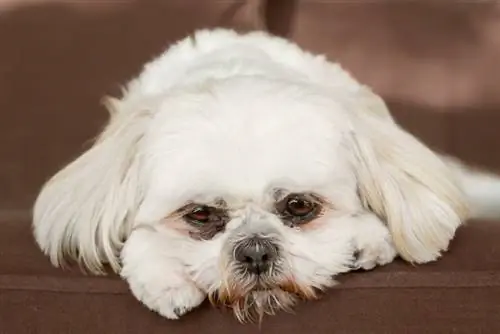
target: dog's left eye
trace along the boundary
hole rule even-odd
[[[306,216],[311,213],[314,209],[315,207],[314,203],[311,202],[299,197],[293,197],[289,199],[288,200],[286,204],[286,209],[291,215],[301,217]]]
[[[286,222],[293,225],[302,224],[306,223],[312,220],[318,216],[321,212],[321,205],[316,201],[312,197],[305,194],[291,194],[276,204],[276,209],[278,213],[282,218]]]

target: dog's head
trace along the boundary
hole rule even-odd
[[[367,211],[374,213],[387,223],[400,255],[409,261],[424,262],[433,260],[446,248],[464,214],[460,193],[446,167],[437,156],[394,123],[380,100],[368,90],[348,91],[341,88],[327,90],[298,82],[284,82],[255,77],[217,80],[166,94],[135,100],[112,102],[113,111],[110,123],[93,147],[59,173],[46,184],[35,206],[35,235],[42,249],[59,265],[66,256],[73,256],[93,271],[98,271],[106,261],[118,270],[120,248],[135,226],[153,225],[169,231],[173,244],[182,241],[177,251],[170,252],[187,267],[186,274],[210,294],[214,302],[232,305],[240,318],[289,307],[297,297],[314,298],[316,291],[332,284],[332,276],[347,270],[352,256],[349,231],[339,223]]]

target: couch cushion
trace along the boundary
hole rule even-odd
[[[339,62],[362,82],[370,86],[385,98],[399,122],[434,148],[456,155],[469,162],[500,170],[500,154],[495,154],[500,138],[497,128],[500,123],[500,63],[500,3],[496,1],[423,0],[417,1],[363,0],[356,1],[318,0],[271,0],[267,13],[269,30],[294,40],[307,49],[325,54],[331,59]]]
[[[328,292],[319,301],[300,303],[293,314],[281,313],[274,317],[266,317],[261,327],[264,333],[374,333],[394,334],[407,333],[500,333],[500,320],[498,313],[500,296],[500,223],[474,222],[461,229],[449,252],[438,262],[414,267],[400,261],[368,272],[349,274],[339,278],[340,284]],[[0,221],[0,332],[9,334],[38,333],[42,334],[71,333],[174,333],[256,333],[255,325],[240,326],[228,312],[217,311],[206,304],[178,321],[169,321],[148,310],[132,297],[125,283],[113,275],[100,277],[86,276],[75,270],[62,270],[50,267],[48,261],[34,245],[28,217],[2,215]]]
[[[258,29],[262,25],[260,11],[261,0],[175,0],[107,1],[35,0],[23,5],[18,1],[5,1],[0,6],[0,38],[1,43],[0,62],[0,152],[0,209],[23,210],[30,207],[42,183],[66,163],[84,150],[102,127],[107,118],[107,113],[101,105],[101,98],[107,94],[118,94],[122,84],[137,74],[143,63],[162,52],[170,43],[191,33],[195,29],[220,26],[231,27],[241,30]]]

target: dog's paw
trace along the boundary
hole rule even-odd
[[[191,285],[185,287],[169,289],[163,292],[161,296],[157,299],[155,310],[161,315],[170,319],[177,319],[181,316],[187,313],[201,304],[205,298],[205,294],[196,287]]]
[[[134,296],[146,306],[150,309],[169,319],[177,319],[198,306],[203,302],[206,296],[201,290],[191,283],[186,283],[185,285],[176,287],[164,287],[154,286],[154,283],[142,284],[131,280],[129,283],[130,288]]]
[[[198,288],[185,272],[185,268],[181,263],[165,254],[170,254],[164,249],[168,243],[164,239],[163,235],[152,230],[146,229],[137,229],[130,235],[123,248],[121,256],[122,262],[121,277],[126,280],[133,295],[148,308],[169,319],[177,319],[202,303],[206,296],[204,292]]]
[[[356,235],[353,239],[355,250],[352,269],[359,269],[370,270],[377,266],[388,264],[394,260],[397,255],[390,233],[386,226],[377,220],[372,223],[368,226],[365,226],[357,231]]]

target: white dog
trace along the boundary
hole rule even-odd
[[[474,217],[499,215],[500,181],[494,176],[473,173],[456,163],[438,156],[395,123],[381,99],[356,81],[338,65],[303,51],[290,42],[259,32],[240,34],[226,30],[203,30],[176,44],[146,66],[141,74],[127,85],[122,98],[107,100],[112,119],[93,147],[54,176],[42,189],[34,209],[34,231],[38,244],[55,265],[61,265],[67,257],[75,259],[93,272],[100,272],[106,263],[126,279],[134,295],[148,307],[171,319],[175,319],[199,305],[207,296],[215,303],[231,307],[240,321],[258,318],[292,306],[298,298],[314,298],[318,291],[333,285],[335,275],[356,268],[368,269],[391,262],[397,254],[407,261],[421,263],[435,260],[446,250],[458,226],[470,216],[469,203]]]

